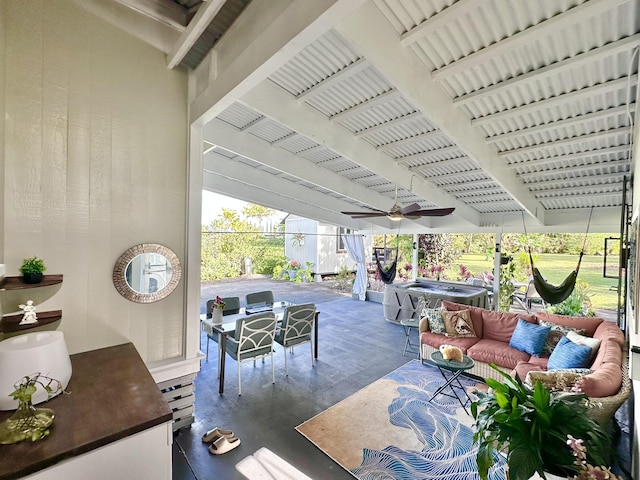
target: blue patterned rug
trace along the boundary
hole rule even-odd
[[[413,360],[309,420],[298,426],[297,430],[355,477],[362,480],[385,479],[420,479],[465,480],[479,479],[476,461],[476,448],[473,442],[473,419],[460,405],[456,399],[441,395],[429,403],[432,394],[444,381],[436,367]],[[493,480],[505,480],[504,460],[499,456],[488,477]],[[460,376],[463,386],[473,386],[479,382]]]

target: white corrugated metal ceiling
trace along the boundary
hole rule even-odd
[[[422,208],[456,207],[453,216],[401,221],[402,231],[522,231],[523,218],[529,231],[582,231],[593,206],[592,231],[618,231],[624,203],[623,186],[632,172],[632,132],[636,111],[640,17],[639,0],[373,0],[261,1],[252,1],[192,75],[195,95],[191,104],[192,121],[203,126],[205,189],[343,226],[382,231],[399,227],[387,219],[354,220],[340,211],[391,208],[397,187],[399,204],[419,203]]]

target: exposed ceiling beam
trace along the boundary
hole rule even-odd
[[[631,49],[640,44],[640,34],[636,34],[595,49],[574,56],[528,72],[495,84],[458,97],[453,100],[454,106],[462,106],[492,95],[496,95],[523,84],[535,81],[541,81],[547,78],[561,73],[571,68],[577,68],[606,57],[615,55]]]
[[[422,118],[426,118],[422,112],[417,111],[400,117],[396,118],[384,123],[370,127],[353,134],[358,138],[369,135],[374,134],[380,131],[389,129],[391,127],[400,126],[410,122],[415,121]]]
[[[400,147],[405,145],[409,145],[419,141],[426,141],[443,137],[447,136],[445,133],[439,130],[434,130],[429,132],[428,132],[417,135],[399,140],[391,142],[387,144],[376,147],[377,150],[386,152],[395,148]]]
[[[204,173],[203,182],[203,189],[241,200],[317,220],[340,226],[361,230],[363,229],[370,230],[373,225],[369,222],[354,220],[347,216],[335,213],[321,208],[325,200],[315,205],[299,200],[313,198],[313,192],[306,188],[281,179],[272,179],[274,185],[279,185],[278,189],[265,189],[252,182],[248,182],[245,173],[238,177],[239,172],[232,164],[232,160],[204,159],[208,166]],[[375,225],[375,229],[386,230],[390,229]],[[296,193],[302,196],[299,198],[292,197]],[[239,167],[246,173],[246,168]],[[285,205],[287,210],[282,210]]]
[[[354,62],[329,77],[326,78],[298,95],[297,95],[296,99],[301,102],[307,101],[312,97],[317,95],[325,91],[337,82],[345,80],[345,79],[358,73],[370,66],[364,59],[360,58]]]
[[[481,132],[471,127],[469,119],[457,109],[451,108],[451,101],[448,96],[431,77],[431,73],[423,63],[419,61],[411,51],[402,47],[396,32],[374,4],[367,3],[341,22],[336,28],[343,37],[352,43],[353,49],[364,57],[376,68],[407,98],[455,142],[511,195],[529,215],[544,223],[544,208],[511,172],[504,168],[504,161],[498,158],[496,150],[491,146],[487,145]]]
[[[628,172],[615,172],[617,173],[600,174],[596,177],[590,176],[584,176],[569,178],[556,178],[548,180],[539,180],[534,184],[528,184],[532,189],[532,193],[536,194],[536,188],[549,188],[553,185],[558,186],[554,188],[562,188],[568,184],[573,185],[575,184],[580,185],[585,184],[584,182],[600,181],[604,182],[608,181],[618,183],[622,182],[624,176],[628,175]]]
[[[221,120],[214,119],[204,127],[203,137],[208,141],[236,153],[305,181],[349,198],[375,209],[386,211],[392,206],[393,200],[387,196],[376,193],[371,189],[356,183],[300,157],[280,149],[272,147],[266,142],[252,135],[241,132]],[[360,207],[348,203],[341,211],[348,211],[365,210]],[[262,178],[269,178],[265,174]]]
[[[345,129],[336,123],[328,121],[327,117],[308,105],[296,102],[293,96],[269,81],[265,81],[243,97],[242,101],[250,107],[285,125],[294,125],[298,132],[326,146],[333,151],[397,185],[408,190],[413,186],[411,191],[437,206],[457,208],[454,215],[476,224],[479,220],[477,212],[469,209],[448,194],[440,192],[430,182],[417,178],[406,169],[395,166],[389,156],[377,151],[369,143],[355,138]]]
[[[103,0],[73,0],[78,6],[104,20],[114,26],[122,30],[164,53],[168,53],[179,36],[179,31],[173,27],[165,23],[160,22],[137,11],[124,4],[115,2],[110,2]]]
[[[426,19],[421,23],[408,31],[401,36],[401,46],[407,47],[418,41],[422,38],[430,34],[437,29],[449,23],[466,14],[475,8],[478,3],[473,0],[460,0],[446,8]]]
[[[216,59],[217,68],[208,73],[209,77],[206,85],[190,105],[190,122],[201,126],[223,111],[240,97],[266,78],[292,58],[309,43],[322,35],[337,22],[367,0],[315,0],[311,2],[303,2],[287,0],[253,0],[214,48],[211,53]]]
[[[584,125],[588,122],[594,122],[616,116],[627,114],[627,105],[622,105],[610,108],[568,118],[518,130],[485,138],[488,143],[495,143],[531,135],[549,132],[556,132],[560,129],[577,125]],[[635,104],[631,104],[628,109],[631,114],[635,111]]]
[[[473,68],[488,61],[493,57],[505,54],[541,38],[562,30],[571,25],[582,22],[601,13],[612,9],[618,4],[625,3],[631,0],[590,0],[567,10],[535,25],[513,34],[506,38],[474,52],[433,72],[434,79],[438,79],[444,76],[453,75]]]
[[[176,2],[169,0],[114,0],[117,2],[145,15],[149,18],[163,23],[173,28],[179,33],[185,30],[187,22],[187,14],[186,9]]]
[[[585,145],[592,140],[601,140],[622,135],[630,135],[631,131],[629,126],[623,127],[586,134],[564,139],[557,140],[550,142],[523,147],[510,150],[502,151],[497,155],[501,158],[508,158],[529,153],[534,153],[543,155],[546,150],[552,148],[561,148],[567,146],[581,146]]]
[[[514,170],[524,167],[532,168],[536,168],[547,165],[564,162],[571,160],[591,158],[595,156],[600,157],[611,155],[617,155],[629,152],[629,145],[621,145],[623,146],[612,147],[575,153],[525,161],[509,164],[507,168]]]
[[[194,17],[192,18],[187,27],[181,34],[170,53],[167,56],[167,68],[172,69],[179,65],[203,33],[226,2],[226,0],[209,0],[202,3]]]
[[[597,174],[599,176],[604,175],[603,170],[621,167],[626,167],[628,170],[629,164],[628,160],[620,160],[614,161],[596,163],[585,165],[580,165],[572,167],[566,167],[555,169],[546,170],[528,173],[521,173],[517,174],[518,177],[524,180],[531,178],[540,177],[547,175],[561,175],[577,174],[581,177],[589,177]],[[537,183],[541,183],[538,180]]]
[[[511,119],[515,116],[520,116],[529,113],[538,111],[544,108],[551,107],[557,108],[564,104],[586,98],[592,98],[600,95],[618,90],[625,90],[629,87],[635,87],[637,83],[637,73],[629,77],[624,77],[609,81],[589,87],[548,98],[517,107],[486,115],[472,120],[472,126],[479,126],[505,119]]]

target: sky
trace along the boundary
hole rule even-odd
[[[246,202],[229,197],[217,194],[209,191],[203,190],[202,197],[202,225],[208,225],[221,214],[223,207],[229,209],[241,212],[243,208],[248,203]],[[281,219],[287,214],[276,210],[276,217]]]

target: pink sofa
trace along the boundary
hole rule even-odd
[[[492,311],[442,300],[442,307],[450,311],[469,310],[472,323],[477,337],[452,337],[430,332],[427,318],[420,321],[420,352],[421,360],[429,360],[431,353],[439,349],[442,344],[455,345],[475,361],[475,366],[468,373],[484,378],[493,378],[501,380],[500,375],[488,365],[494,363],[505,371],[519,375],[524,381],[529,371],[546,371],[549,358],[548,354],[537,357],[511,347],[509,343],[520,318],[531,323],[537,323],[541,320],[568,327],[583,329],[586,336],[601,339],[601,344],[589,368],[592,372],[581,377],[577,385],[594,402],[602,404],[602,408],[594,407],[592,417],[605,424],[630,394],[631,384],[628,374],[628,355],[623,332],[614,323],[593,317],[572,317],[540,312],[532,315]]]

